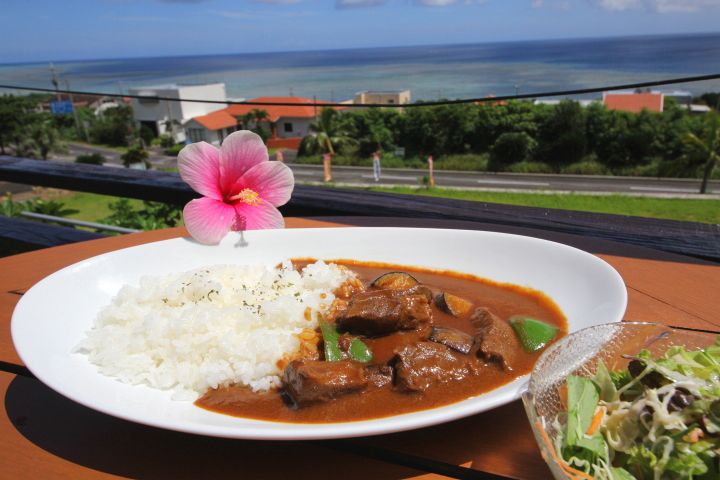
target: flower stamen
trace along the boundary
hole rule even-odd
[[[249,188],[244,188],[241,192],[234,196],[231,196],[229,200],[233,201],[238,200],[252,206],[257,206],[262,203],[262,200],[257,192]]]

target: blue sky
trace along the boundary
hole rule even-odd
[[[214,54],[388,46],[485,42],[518,40],[720,31],[720,0],[63,0],[3,0],[0,10],[0,63],[196,54]]]

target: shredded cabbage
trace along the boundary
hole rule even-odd
[[[701,350],[689,351],[682,347],[671,347],[662,358],[653,359],[648,351],[641,351],[631,362],[630,369],[611,371],[601,362],[593,379],[570,375],[567,380],[569,409],[557,416],[552,423],[559,435],[555,438],[555,448],[568,465],[600,480],[720,479],[720,336],[713,345]]]

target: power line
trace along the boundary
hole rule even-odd
[[[169,97],[106,93],[70,90],[59,90],[47,88],[10,85],[0,85],[1,89],[7,89],[54,93],[63,93],[77,95],[89,95],[109,97],[130,98],[153,101],[175,101],[232,105],[267,106],[283,106],[296,107],[300,106],[321,107],[370,108],[374,107],[393,108],[408,108],[430,106],[493,102],[511,100],[567,96],[621,90],[635,89],[683,83],[690,83],[711,80],[720,79],[720,73],[705,75],[673,78],[662,80],[603,86],[579,89],[531,93],[489,97],[421,102],[406,104],[356,104],[332,102],[314,102],[304,103],[282,102],[234,101],[225,101],[217,100],[174,98]]]

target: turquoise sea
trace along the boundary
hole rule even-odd
[[[513,42],[455,45],[423,46],[275,53],[95,60],[91,61],[54,61],[62,83],[67,80],[72,89],[111,93],[126,92],[129,87],[174,83],[225,82],[229,97],[250,99],[258,96],[291,94],[335,101],[351,98],[356,91],[375,89],[389,90],[411,89],[413,99],[465,98],[572,89],[655,80],[676,77],[720,73],[720,33],[704,34]],[[0,64],[0,83],[51,88],[49,63]],[[704,82],[664,87],[665,90],[683,89],[696,93],[720,90],[720,81]]]

